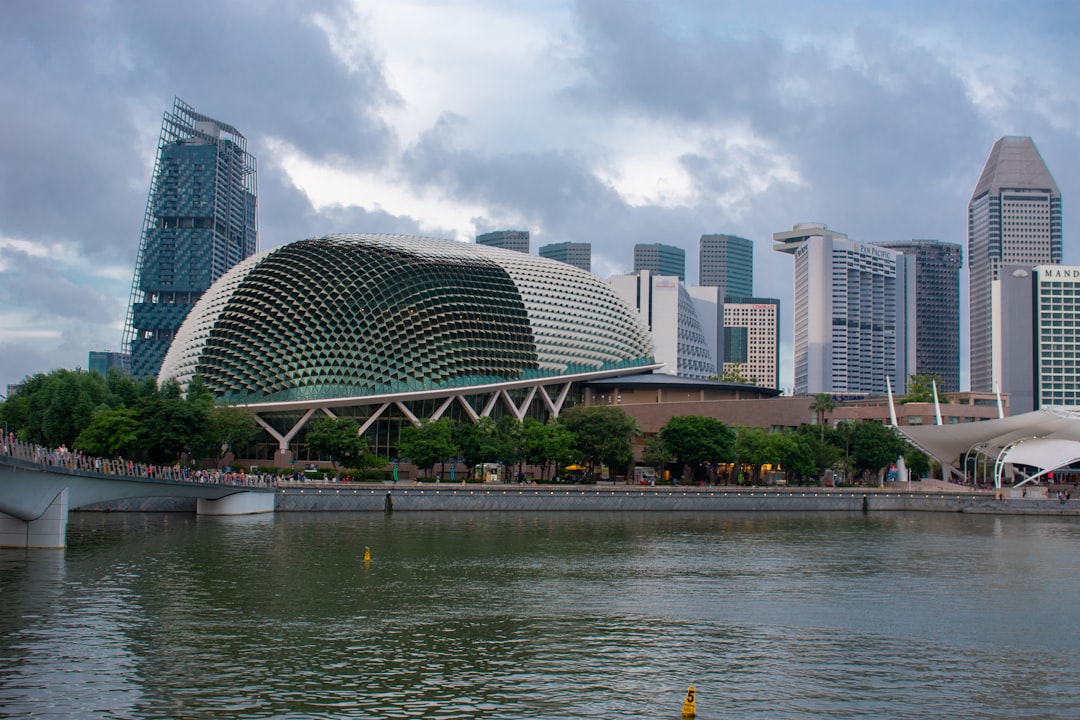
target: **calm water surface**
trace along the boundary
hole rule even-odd
[[[0,718],[678,718],[687,685],[697,685],[698,718],[1080,718],[1080,645],[1075,602],[1080,595],[1080,522],[1068,519],[926,514],[583,514],[553,513],[306,514],[221,518],[176,514],[72,514],[67,551],[0,551]]]

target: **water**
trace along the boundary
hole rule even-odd
[[[67,551],[0,551],[0,717],[101,718],[678,718],[687,686],[697,686],[699,718],[1063,718],[1080,716],[1080,640],[1073,607],[1080,588],[1080,523],[1070,519],[903,513],[841,514],[582,514],[554,513],[296,514],[226,518],[171,514],[72,514]]]

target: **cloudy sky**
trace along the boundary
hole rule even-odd
[[[1008,134],[1032,136],[1064,194],[1065,263],[1080,264],[1073,212],[1080,194],[1080,2],[870,1],[514,0],[191,0],[183,3],[140,0],[3,0],[0,7],[0,388],[35,372],[86,366],[88,351],[119,349],[161,119],[176,97],[242,131],[259,162],[260,247],[338,231],[421,234],[467,241],[489,229],[529,229],[534,247],[563,240],[593,243],[593,271],[602,277],[632,269],[634,243],[661,242],[686,248],[688,284],[697,284],[697,239],[704,233],[735,233],[755,240],[755,295],[781,298],[784,346],[781,384],[791,387],[791,259],[771,250],[771,234],[813,220],[867,242],[929,238],[966,243],[966,203],[994,140]]]

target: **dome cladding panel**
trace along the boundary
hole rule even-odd
[[[647,334],[626,306],[598,278],[561,263],[507,251],[435,239],[377,235],[352,235],[303,240],[256,255],[220,279],[191,313],[163,365],[161,380],[174,376],[183,383],[201,373],[212,393],[233,402],[326,398],[455,386],[648,362],[652,353]]]

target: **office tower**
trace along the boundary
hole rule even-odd
[[[797,224],[792,231],[773,234],[774,250],[794,256],[793,321],[794,390],[796,394],[839,393],[885,394],[888,379],[894,392],[905,392],[907,376],[914,372],[915,258],[868,243],[856,242],[820,223]]]
[[[528,254],[530,253],[530,231],[510,230],[504,231],[495,231],[477,235],[475,239],[476,244],[502,248]]]
[[[930,240],[913,240],[909,241],[881,242],[874,244],[915,256],[915,282],[916,304],[915,333],[916,338],[915,373],[925,375],[936,375],[940,380],[939,392],[957,392],[960,388],[960,269],[962,265],[962,248],[959,244]]]
[[[122,352],[130,353],[132,374],[138,379],[156,375],[175,334],[200,295],[230,268],[257,251],[256,159],[246,151],[246,138],[233,127],[197,112],[177,97],[172,110],[164,115],[142,232],[123,337]]]
[[[634,249],[634,273],[643,270],[648,270],[657,275],[678,277],[680,281],[685,281],[685,250],[674,246],[657,243],[650,244],[635,244]]]
[[[630,308],[636,310],[651,334],[656,361],[666,365],[656,372],[691,378],[706,379],[716,374],[716,365],[695,311],[694,304],[687,290],[676,276],[654,276],[648,269],[633,274],[612,276],[607,282],[624,300]]]
[[[770,298],[726,298],[723,308],[724,352],[722,374],[737,372],[753,385],[779,389],[779,300]]]
[[[90,351],[88,355],[88,371],[93,372],[97,372],[106,378],[109,370],[115,368],[127,373],[130,363],[130,359],[126,354],[113,351]]]
[[[1007,136],[998,140],[991,150],[968,206],[968,251],[970,304],[970,390],[988,393],[1001,385],[1001,368],[994,366],[995,348],[1008,340],[1008,334],[995,336],[992,309],[992,286],[1002,266],[1015,265],[1031,268],[1037,265],[1060,263],[1062,258],[1062,212],[1060,191],[1031,138]]]
[[[718,234],[702,235],[699,242],[699,285],[721,287],[725,288],[725,295],[729,297],[751,297],[753,293],[753,242],[748,239],[732,235]]]
[[[584,243],[564,242],[541,246],[539,250],[539,256],[560,261],[577,267],[591,273],[591,243]]]

